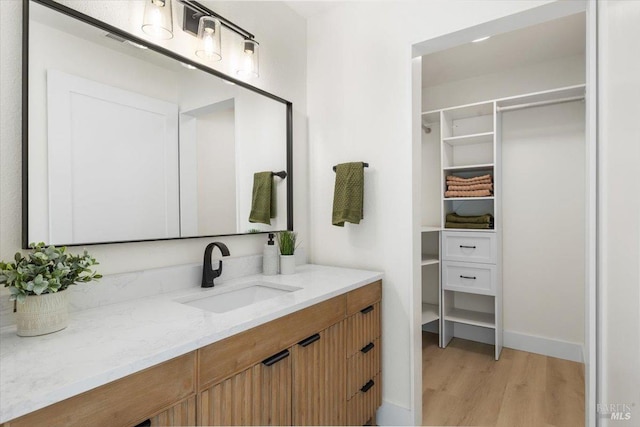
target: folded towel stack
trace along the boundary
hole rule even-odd
[[[492,215],[488,214],[476,216],[464,216],[453,213],[446,214],[445,228],[453,228],[476,229],[494,229],[494,219]]]
[[[445,197],[485,197],[493,195],[493,188],[492,177],[489,173],[481,176],[469,178],[465,178],[453,175],[447,176],[446,182],[447,184],[447,190],[445,193]]]

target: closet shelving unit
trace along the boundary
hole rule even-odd
[[[423,281],[423,297],[421,315],[422,326],[437,322],[433,328],[440,333],[440,309],[441,303],[440,280],[440,256],[439,252],[440,244],[440,232],[441,228],[436,226],[424,226],[421,231],[422,243],[422,250],[421,265]]]
[[[440,235],[441,229],[438,209],[431,218],[425,219],[426,225],[421,228],[422,253],[421,260],[422,294],[421,319],[422,325],[430,331],[440,333],[441,298],[440,285]],[[437,141],[433,141],[438,145],[430,147],[437,152],[440,152],[439,143],[440,113],[438,112],[430,116],[423,116],[423,121],[428,121],[430,126],[434,129],[433,136],[437,135]]]
[[[423,303],[423,324],[430,319],[439,319],[440,345],[446,347],[456,332],[456,327],[479,327],[492,332],[496,361],[499,357],[502,347],[502,228],[501,208],[502,202],[501,139],[501,112],[517,109],[573,101],[584,98],[586,88],[583,84],[430,111],[421,114],[423,123],[439,127],[440,132],[441,198],[441,227],[423,227],[423,253],[424,249],[424,233],[438,231],[440,244],[438,263],[430,259],[439,269],[439,303],[437,307]],[[453,174],[466,178],[488,174],[493,177],[494,191],[492,196],[480,197],[443,197],[446,190],[446,177]],[[455,212],[461,215],[479,215],[490,213],[494,218],[494,229],[473,229],[445,228],[446,214]],[[432,311],[439,308],[437,315]]]

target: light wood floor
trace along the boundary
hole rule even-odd
[[[536,427],[562,426],[577,427],[584,425],[584,365],[580,363],[504,348],[499,361],[494,361],[494,346],[454,338],[445,349],[438,348],[438,335],[423,332],[423,425],[434,426],[475,426]]]

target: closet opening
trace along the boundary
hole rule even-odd
[[[491,37],[475,41],[479,28],[469,29],[466,39],[458,33],[414,46],[425,53],[414,61],[414,91],[420,91],[419,148],[414,145],[414,152],[419,158],[416,174],[420,227],[418,234],[420,261],[414,307],[420,307],[420,324],[414,328],[420,336],[420,389],[423,425],[585,425],[588,411],[589,377],[585,385],[585,362],[589,362],[589,317],[590,250],[594,239],[589,226],[596,212],[591,210],[591,183],[595,173],[588,162],[591,150],[588,87],[590,76],[588,11],[581,2],[570,11],[548,8],[545,19],[532,13],[528,22],[520,14],[501,19],[504,28],[485,33]]]

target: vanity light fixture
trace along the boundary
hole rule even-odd
[[[222,59],[221,50],[221,25],[220,20],[211,16],[201,16],[199,19],[199,24],[198,29],[196,55],[204,59],[218,61]]]
[[[142,28],[141,26],[142,31],[151,36],[160,39],[167,40],[173,38],[172,4],[172,0],[146,0]]]
[[[242,42],[243,50],[241,54],[238,68],[236,72],[238,76],[253,78],[259,77],[259,44],[254,40],[246,39]]]
[[[242,37],[241,50],[239,57],[239,62],[235,67],[237,74],[244,77],[259,77],[259,46],[253,35],[239,26],[196,1],[190,0],[176,0],[184,6],[183,19],[183,30],[197,37],[196,55],[204,59],[217,60],[222,60],[221,45],[221,31],[222,27],[235,33]]]
[[[490,38],[492,36],[486,36],[484,37],[479,38],[471,41],[474,43],[481,42],[486,40]]]

